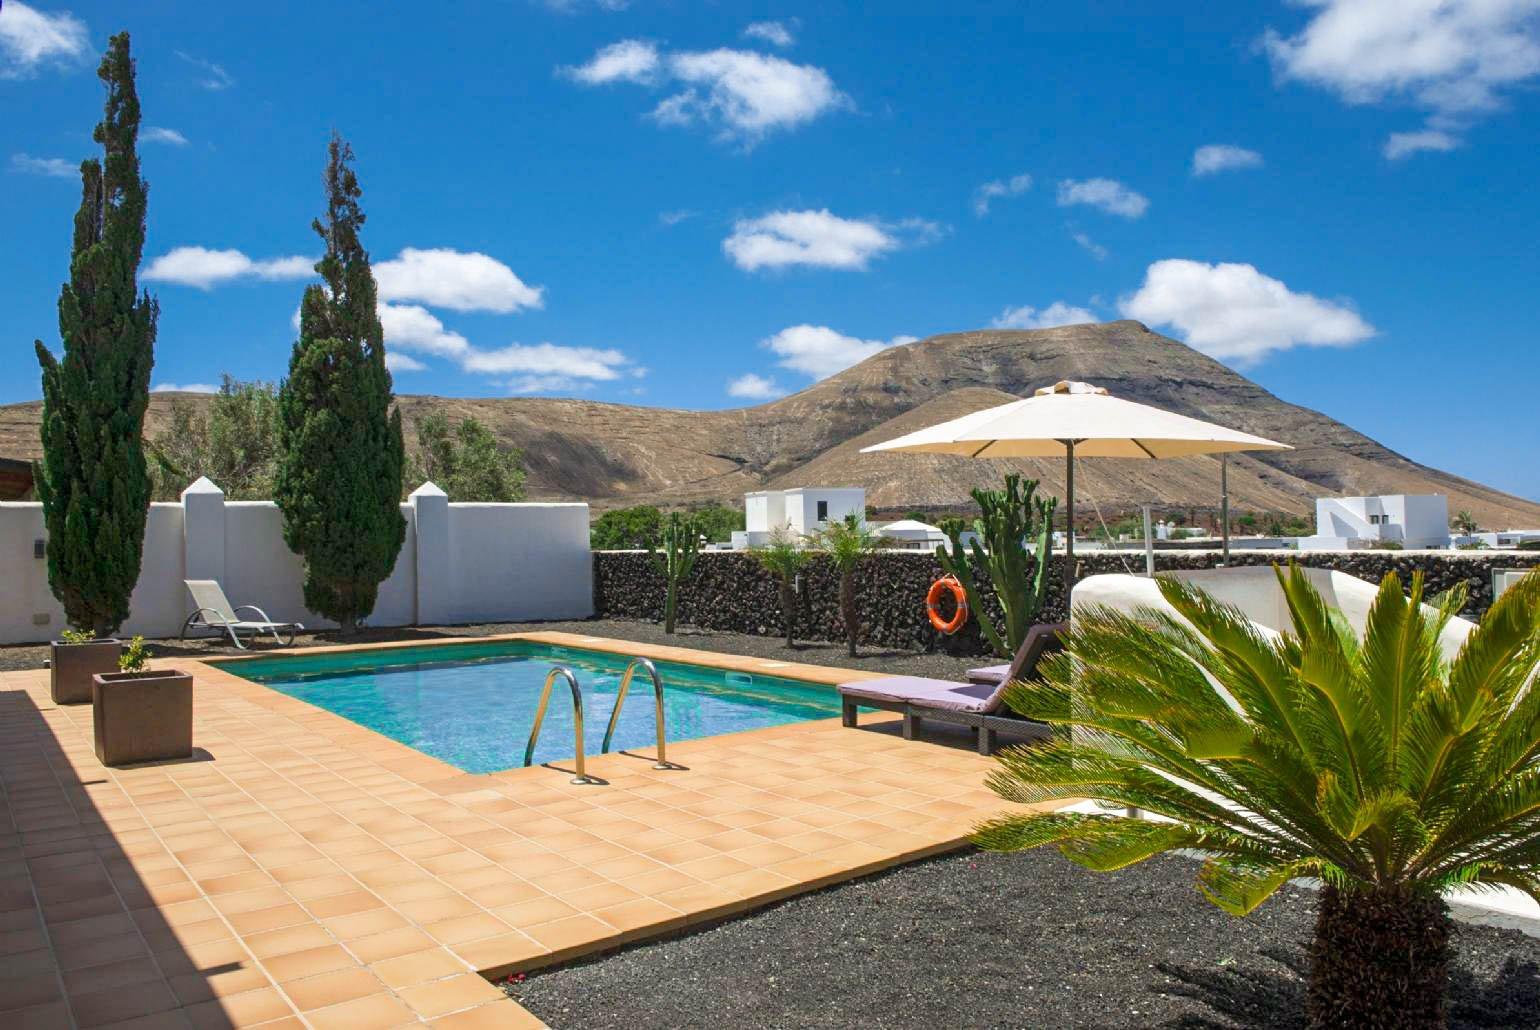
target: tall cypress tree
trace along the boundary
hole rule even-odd
[[[376,285],[359,233],[365,221],[350,146],[334,132],[324,179],[327,198],[327,215],[312,224],[327,248],[315,269],[325,282],[306,287],[300,309],[300,331],[279,396],[279,455],[273,496],[283,512],[285,540],[305,563],[304,596],[308,608],[337,621],[346,636],[375,606],[379,584],[391,573],[405,535],[405,521],[399,510],[404,454],[400,413],[392,409],[392,379],[386,367]]]
[[[82,202],[75,217],[70,281],[62,286],[58,306],[63,358],[59,361],[40,340],[34,344],[42,370],[43,409],[41,430],[43,457],[34,474],[48,533],[47,562],[50,585],[72,626],[104,636],[116,631],[128,616],[130,596],[139,576],[151,484],[141,443],[159,306],[137,287],[137,273],[144,243],[147,187],[140,175],[136,147],[140,114],[127,32],[112,37],[97,73],[108,89],[104,115],[92,138],[104,147],[104,159],[82,162]]]

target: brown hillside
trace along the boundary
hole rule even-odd
[[[411,441],[411,422],[428,409],[476,417],[526,453],[532,498],[584,499],[604,508],[636,503],[739,502],[742,492],[768,485],[862,485],[881,507],[964,504],[971,486],[995,483],[1004,467],[1019,467],[1054,492],[1062,491],[1062,463],[972,461],[915,455],[860,455],[859,447],[1019,396],[1060,379],[1085,379],[1121,396],[1293,444],[1295,451],[1231,457],[1231,492],[1236,507],[1310,513],[1315,495],[1369,493],[1447,493],[1452,511],[1468,507],[1485,526],[1540,525],[1540,505],[1414,462],[1321,413],[1286,403],[1227,367],[1136,322],[1123,321],[1030,331],[981,331],[943,335],[888,350],[793,395],[757,407],[697,413],[569,399],[400,397]],[[1077,486],[1107,510],[1150,502],[1205,509],[1217,504],[1218,460],[1198,458],[1163,463],[1090,459],[1078,465]],[[0,456],[36,456],[38,403],[0,406]],[[151,431],[165,420],[171,397],[157,394],[150,408]]]

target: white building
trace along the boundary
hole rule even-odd
[[[1392,495],[1322,498],[1316,499],[1316,534],[1299,540],[1300,550],[1339,550],[1371,547],[1379,543],[1394,542],[1407,549],[1447,548],[1450,541],[1447,498],[1443,495]]]
[[[813,534],[831,522],[843,520],[852,513],[862,520],[865,515],[865,494],[863,488],[794,488],[785,490],[756,491],[745,494],[745,530],[733,533],[733,546],[738,549],[763,546],[769,543],[773,534],[782,531],[797,539]]]

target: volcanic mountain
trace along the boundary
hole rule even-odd
[[[640,503],[676,505],[714,500],[737,504],[746,490],[795,486],[863,486],[871,504],[886,508],[965,506],[971,486],[998,485],[1003,472],[1014,468],[1042,481],[1042,490],[1063,495],[1062,460],[992,461],[906,454],[859,454],[860,448],[936,422],[1011,400],[1062,379],[1086,380],[1124,397],[1290,444],[1295,450],[1230,457],[1230,488],[1234,508],[1310,514],[1314,497],[1333,494],[1446,493],[1451,513],[1466,508],[1486,527],[1540,526],[1540,505],[1415,462],[1321,413],[1285,402],[1221,363],[1131,320],[1027,331],[992,330],[947,334],[889,349],[791,396],[750,408],[701,412],[550,398],[447,398],[407,395],[398,398],[412,441],[411,423],[427,411],[441,410],[452,419],[471,414],[525,453],[530,499],[582,499],[604,508]],[[1088,459],[1077,464],[1077,498],[1109,512],[1151,502],[1164,508],[1211,510],[1218,503],[1219,459],[1204,457],[1163,461]],[[0,407],[0,455],[36,457],[39,404],[33,402]],[[171,396],[159,393],[151,400],[150,431],[165,423]]]

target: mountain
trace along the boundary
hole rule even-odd
[[[858,453],[862,446],[1022,396],[1061,379],[1086,380],[1124,397],[1294,445],[1296,450],[1230,457],[1231,502],[1234,508],[1312,514],[1314,497],[1333,494],[1436,493],[1448,494],[1450,511],[1468,508],[1484,526],[1540,526],[1540,505],[1417,463],[1319,412],[1287,403],[1228,367],[1133,320],[1028,331],[991,330],[941,335],[882,352],[801,392],[753,408],[700,412],[612,404],[575,399],[399,397],[411,442],[411,424],[426,411],[441,410],[452,418],[471,414],[525,453],[532,499],[583,499],[605,508],[641,503],[739,502],[748,490],[803,485],[864,485],[870,503],[886,508],[963,505],[972,486],[997,485],[1004,470],[1014,468],[1043,481],[1043,490],[1063,495],[1063,461],[981,461],[955,457]],[[1152,462],[1092,458],[1077,463],[1077,498],[1086,510],[1121,511],[1146,502],[1175,508],[1211,509],[1218,503],[1219,461],[1216,457]],[[38,403],[0,406],[0,456],[36,457]],[[150,431],[166,422],[170,396],[152,397]]]

